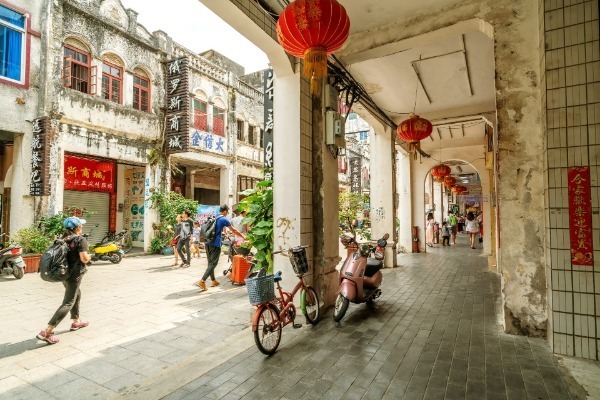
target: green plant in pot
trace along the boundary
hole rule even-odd
[[[44,231],[35,227],[30,228],[24,228],[17,231],[12,237],[10,241],[21,247],[24,254],[40,254],[46,251],[54,239],[47,236]]]
[[[240,194],[246,196],[241,202],[241,209],[247,211],[247,217],[241,222],[250,226],[246,239],[257,251],[255,255],[258,268],[262,269],[266,269],[268,273],[273,273],[273,195],[272,180],[258,182],[256,189],[248,189]]]

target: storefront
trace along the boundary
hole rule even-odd
[[[72,155],[65,155],[64,162],[64,181],[63,210],[75,208],[81,211],[87,221],[86,232],[90,234],[89,243],[98,243],[105,236],[107,232],[116,230],[117,201],[116,186],[116,163],[112,161]]]
[[[144,220],[147,206],[146,199],[150,195],[149,190],[149,185],[146,179],[146,169],[142,167],[122,166],[124,177],[124,188],[122,208],[123,214],[123,229],[128,230],[131,235],[132,243],[134,247],[144,247]]]

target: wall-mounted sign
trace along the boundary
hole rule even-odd
[[[116,190],[114,178],[115,163],[65,155],[64,170],[64,189],[70,190],[92,191],[114,193]]]
[[[360,157],[354,157],[349,160],[350,168],[350,178],[351,192],[357,193],[361,193],[361,183],[362,161]]]
[[[191,127],[189,131],[190,141],[190,147],[200,149],[202,150],[219,154],[226,154],[227,150],[227,140],[225,137],[208,132],[203,131],[192,128]]]
[[[589,266],[594,266],[593,255],[592,212],[591,205],[590,174],[589,167],[570,167],[568,171],[569,222],[570,226],[571,255],[572,265]]]
[[[143,246],[144,238],[144,216],[146,208],[145,205],[145,168],[133,168],[124,170],[125,185],[123,219],[125,229],[129,230],[134,246]]]
[[[189,95],[189,62],[187,57],[183,57],[171,61],[167,63],[166,116],[167,120],[166,127],[166,141],[167,153],[170,154],[189,151],[189,114],[190,104]]]
[[[32,127],[33,136],[31,145],[32,155],[31,163],[32,169],[30,177],[30,196],[42,196],[49,195],[49,155],[50,147],[48,140],[51,128],[51,122],[48,117],[44,117],[33,120]]]
[[[273,179],[273,162],[274,116],[273,112],[274,106],[274,78],[272,69],[267,69],[264,74],[264,131],[263,135],[264,153],[264,164],[265,174],[264,176],[265,180]]]

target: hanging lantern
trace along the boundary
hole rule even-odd
[[[465,186],[457,185],[452,188],[452,192],[456,194],[460,194],[467,191],[468,190]]]
[[[111,163],[106,161],[102,161],[98,163],[96,168],[97,168],[98,171],[105,172],[111,171],[113,168],[113,163]]]
[[[438,183],[442,183],[444,178],[433,175],[432,177],[434,182]]]
[[[425,119],[413,114],[399,125],[397,129],[397,134],[398,138],[409,143],[409,150],[412,155],[413,153],[416,160],[416,152],[420,150],[420,141],[430,136],[433,128],[431,122]]]
[[[446,176],[445,178],[444,176],[443,182],[446,187],[451,187],[455,185],[456,185],[456,180],[454,177],[450,176]]]
[[[350,22],[345,9],[337,0],[295,0],[288,5],[280,15],[276,27],[279,42],[286,52],[304,60],[304,76],[311,79],[311,92],[315,94],[319,93],[321,79],[327,75],[327,56],[338,50],[345,42],[349,34]]]
[[[441,178],[442,181],[444,177],[451,175],[451,168],[445,164],[441,163],[433,167],[431,171],[432,175],[436,177]]]

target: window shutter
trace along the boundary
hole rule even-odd
[[[63,86],[71,88],[71,57],[69,56],[65,56],[63,60],[63,74],[62,78],[63,82]]]
[[[95,95],[97,94],[97,66],[91,66],[90,71],[90,94]]]

